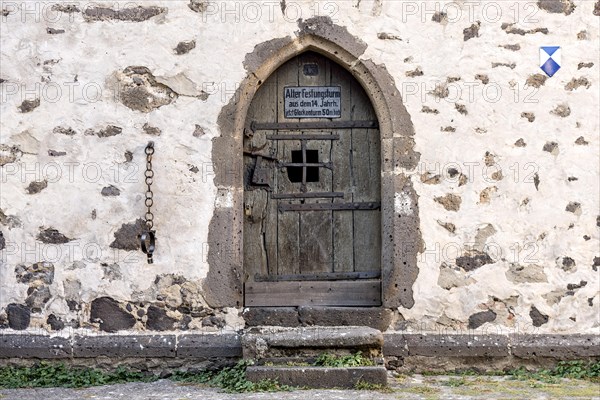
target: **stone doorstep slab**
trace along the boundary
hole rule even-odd
[[[527,359],[533,359],[537,357],[543,357],[554,358],[563,360],[572,359],[570,360],[593,357],[600,357],[600,335],[511,335],[510,346],[511,354],[517,357]]]
[[[292,328],[270,327],[256,327],[248,329],[242,337],[242,345],[244,358],[253,359],[260,359],[271,356],[279,350],[288,352],[296,350],[300,352],[307,349],[373,349],[380,351],[383,345],[383,334],[378,330],[366,327],[308,327]]]
[[[17,335],[0,335],[0,358],[25,358],[48,359],[62,359],[71,357],[72,347],[70,339],[61,337],[52,337],[40,335],[29,335],[19,334]]]
[[[387,385],[387,370],[383,367],[357,367],[337,368],[315,367],[281,367],[259,366],[251,366],[247,368],[246,377],[249,381],[256,382],[266,379],[276,380],[281,384],[298,387],[317,388],[333,388],[350,389],[355,387],[359,382],[364,383],[375,384],[384,386]]]
[[[177,344],[177,357],[192,358],[242,358],[241,336],[237,334],[203,334],[188,334],[179,336]]]
[[[243,313],[247,326],[251,327],[258,326],[273,326],[288,327],[311,326],[365,326],[384,331],[389,327],[393,316],[392,309],[377,307],[327,307],[301,306],[299,307],[254,307],[246,308]]]
[[[366,327],[341,327],[311,327],[289,328],[268,327],[252,328],[246,331],[242,339],[242,345],[247,341],[251,341],[261,338],[273,347],[298,348],[308,347],[315,348],[327,348],[331,347],[340,348],[367,347],[380,348],[383,344],[383,334],[379,330]]]
[[[94,358],[98,356],[132,358],[141,357],[172,358],[176,356],[176,344],[177,340],[175,335],[143,335],[121,336],[117,335],[113,336],[83,336],[75,335],[73,342],[73,358]]]
[[[434,334],[412,334],[390,333],[384,335],[384,346],[383,353],[387,356],[399,356],[406,357],[413,356],[446,357],[509,357],[509,337],[504,335],[480,335],[458,334],[454,335],[450,334],[446,335]]]
[[[222,357],[242,358],[242,341],[246,346],[244,356],[248,357],[248,344],[256,345],[256,341],[260,336],[256,331],[242,336],[234,333],[216,334],[148,335],[76,336],[69,338],[40,335],[14,334],[0,334],[0,359],[17,358],[45,359],[90,358],[99,356],[157,358],[218,358]],[[381,343],[385,339],[382,353],[386,356],[408,357],[412,356],[441,357],[505,357],[512,356],[525,359],[534,359],[538,357],[568,360],[595,357],[600,357],[600,335],[554,335],[550,334],[530,335],[490,335],[458,334],[454,335],[385,333],[377,332],[370,338],[376,343]],[[292,346],[294,343],[315,345],[321,337],[323,344],[338,346],[338,342],[331,342],[332,338],[325,336],[313,336],[312,341],[305,342],[296,332],[287,343]],[[352,342],[349,335],[343,337],[347,344],[371,343],[362,339]],[[274,343],[285,344],[285,335],[278,335]],[[285,328],[268,329],[272,333],[276,333]],[[331,328],[321,328],[322,332],[331,331]]]

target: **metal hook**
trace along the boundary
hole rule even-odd
[[[153,264],[153,253],[155,249],[155,243],[156,239],[155,235],[155,231],[150,230],[141,234],[140,237],[141,250],[147,255],[147,260],[148,264]]]

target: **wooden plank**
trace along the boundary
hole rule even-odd
[[[269,273],[272,262],[276,267],[276,225],[272,220],[272,215],[277,213],[277,206],[274,201],[269,199],[267,187],[258,187],[252,183],[253,173],[256,166],[257,158],[250,155],[259,151],[267,157],[259,162],[264,168],[274,164],[273,160],[276,150],[273,143],[265,138],[273,131],[260,131],[249,137],[244,137],[244,161],[247,172],[245,176],[245,187],[255,189],[244,191],[244,229],[243,233],[244,253],[244,267],[246,275],[250,280],[255,274]],[[258,91],[248,111],[247,120],[276,121],[276,81],[268,80]],[[272,171],[267,175],[267,180],[272,182],[273,178]]]
[[[352,134],[351,127],[358,126],[363,121],[351,121],[351,95],[353,78],[346,70],[332,62],[331,67],[331,83],[342,87],[341,110],[340,130],[336,131],[340,136],[340,140],[332,143],[331,160],[335,166],[332,181],[332,190],[344,192],[344,199],[334,199],[334,203],[353,201],[352,184],[351,152]],[[332,212],[334,272],[354,271],[353,228],[353,211],[341,210]]]
[[[329,272],[333,271],[332,217],[332,213],[329,209],[324,211],[309,211],[300,213],[300,246],[302,255],[300,269],[300,273]],[[309,63],[317,64],[319,69],[318,75],[305,75],[300,67],[299,86],[323,86],[330,85],[330,63],[328,59],[314,53],[305,53],[299,56],[300,66]],[[332,170],[325,168],[319,168],[319,179],[315,182],[307,182],[306,187],[308,193],[332,191]],[[311,140],[305,142],[307,150],[318,150],[318,160],[325,165],[330,161],[332,140]],[[307,206],[313,203],[331,203],[331,199],[316,199],[306,198],[303,206]],[[308,123],[312,122],[319,123],[324,121],[317,119],[302,119]],[[308,134],[303,131],[303,135]],[[325,134],[330,132],[321,132]]]
[[[337,210],[374,210],[379,209],[381,205],[380,202],[363,202],[341,203],[332,203],[327,202],[323,203],[316,203],[294,204],[279,204],[278,210],[282,212],[297,211],[301,211],[305,212],[312,211]]]
[[[328,120],[324,121],[322,120],[315,122],[286,122],[268,123],[253,121],[250,126],[253,131],[260,130],[298,130],[302,131],[315,129],[320,130],[346,129],[357,128],[378,128],[378,122],[376,119],[372,120],[358,121],[353,121],[349,120],[332,121]],[[342,67],[335,66],[339,72]],[[347,102],[348,104],[351,98],[347,98]],[[348,74],[344,69],[342,73]],[[344,114],[342,110],[342,118],[344,118]],[[349,84],[351,82],[344,82],[345,84]],[[344,96],[342,93],[342,100],[344,100]],[[343,86],[341,91],[344,91]]]
[[[255,275],[255,282],[266,282],[289,281],[310,281],[333,280],[346,280],[369,279],[375,279],[380,278],[380,271],[370,271],[366,272],[337,272],[325,273],[309,274],[287,275]]]
[[[380,183],[381,179],[380,144],[378,132],[368,129],[352,129],[352,165],[354,184],[354,202],[380,201]],[[375,271],[380,270],[381,258],[381,224],[380,211],[376,210],[370,211],[353,210],[354,224],[354,251],[355,271]],[[353,119],[357,120],[372,119],[376,117],[371,104],[366,94],[360,85],[355,80],[353,84],[352,97]]]
[[[256,190],[246,193],[244,204],[245,204],[244,233],[243,241],[244,245],[244,258],[245,272],[250,276],[258,274],[267,274],[268,270],[267,257],[265,243],[263,239],[263,230],[265,218],[267,214],[267,210],[268,192],[264,190]]]
[[[298,213],[280,213],[276,211],[277,221],[277,243],[278,265],[273,274],[295,274],[300,273],[300,219]],[[277,122],[299,122],[299,119],[286,119],[284,115],[284,86],[298,86],[299,63],[298,58],[293,58],[277,70],[277,90],[276,94],[277,108]],[[299,192],[298,185],[289,181],[286,168],[276,169],[276,184],[274,193],[284,193]],[[282,161],[291,161],[291,151],[300,149],[300,141],[272,141],[277,148],[277,158]],[[285,200],[289,202],[299,202],[299,200]],[[275,200],[279,204],[283,200]]]
[[[356,281],[316,281],[294,282],[248,282],[245,286],[245,307],[318,306],[381,306],[381,280],[358,280]]]

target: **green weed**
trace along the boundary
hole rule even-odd
[[[556,366],[550,369],[543,369],[535,371],[529,371],[524,368],[520,368],[507,371],[505,374],[520,380],[535,380],[547,383],[558,383],[561,378],[578,379],[588,380],[594,382],[600,382],[600,361],[593,362],[575,361],[560,361]]]
[[[384,393],[393,393],[394,391],[393,389],[388,386],[383,385],[379,384],[375,384],[361,381],[359,381],[355,384],[354,389],[358,390],[377,391]]]
[[[247,361],[241,361],[232,367],[227,367],[221,370],[212,372],[210,371],[204,371],[199,373],[177,372],[170,378],[176,381],[190,383],[205,384],[218,387],[229,393],[265,392],[286,391],[294,390],[289,386],[280,384],[276,381],[272,380],[265,380],[255,383],[247,380],[245,375],[247,367],[252,364]]]
[[[138,372],[131,371],[121,367],[111,372],[106,372],[96,369],[72,367],[67,366],[61,363],[55,364],[45,362],[41,362],[31,367],[0,367],[0,388],[8,389],[17,388],[50,387],[63,387],[74,388],[131,382],[145,382],[156,381],[156,377]]]
[[[314,361],[314,366],[333,367],[350,367],[369,366],[373,366],[374,362],[368,358],[364,357],[360,351],[356,353],[348,355],[340,356],[327,353],[322,354]]]
[[[465,385],[466,383],[465,378],[463,377],[459,378],[449,378],[449,380],[441,383],[445,386],[455,387],[459,387]]]

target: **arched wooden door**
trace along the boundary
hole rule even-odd
[[[254,98],[247,115],[244,143],[244,236],[245,306],[290,306],[309,305],[332,306],[376,306],[381,304],[380,140],[377,120],[372,106],[364,90],[351,74],[331,60],[317,53],[306,52],[288,61],[264,82]]]

